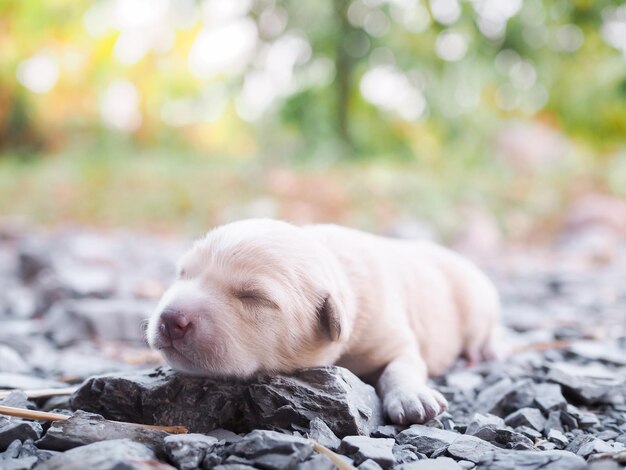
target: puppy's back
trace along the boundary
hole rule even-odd
[[[491,281],[472,263],[462,256],[448,249],[428,241],[411,241],[383,237],[335,225],[313,225],[304,227],[332,251],[346,271],[361,299],[359,307],[374,327],[364,335],[385,334],[380,321],[370,319],[381,314],[381,308],[385,315],[392,314],[387,306],[398,305],[394,297],[402,297],[410,325],[421,344],[422,351],[433,374],[443,373],[453,359],[461,352],[474,356],[484,356],[492,346],[500,314],[499,296]]]

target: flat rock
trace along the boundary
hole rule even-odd
[[[337,450],[341,443],[341,441],[326,424],[326,423],[319,418],[315,418],[310,422],[309,429],[309,437],[324,446],[332,450]]]
[[[535,384],[535,395],[534,402],[545,414],[553,411],[565,409],[567,403],[561,391],[561,386],[558,384],[550,383]]]
[[[319,417],[339,437],[350,435],[367,435],[383,423],[380,402],[373,387],[365,384],[349,371],[339,367],[321,367],[298,370],[293,375],[261,376],[248,381],[233,381],[183,376],[166,367],[148,371],[95,377],[86,381],[71,398],[72,408],[98,413],[108,419],[149,424],[184,425],[192,432],[204,433],[217,428],[224,428],[237,432],[248,432],[254,429],[307,429],[311,420]]]
[[[31,282],[43,271],[51,267],[50,252],[49,245],[33,238],[22,240],[18,248],[18,274],[22,281],[26,283]]]
[[[449,457],[438,457],[434,459],[426,459],[400,465],[401,466],[395,467],[399,470],[463,470],[459,464]]]
[[[485,414],[475,413],[472,418],[466,429],[466,434],[474,435],[477,431],[485,426],[489,425],[493,426],[497,428],[502,428],[506,426],[504,421],[501,417],[489,414]]]
[[[38,461],[37,457],[32,456],[30,457],[26,457],[8,460],[0,462],[0,468],[3,470],[29,470],[35,466]]]
[[[143,444],[126,439],[121,439],[94,443],[72,449],[52,457],[38,466],[37,470],[83,470],[87,469],[100,470],[138,470],[142,469],[163,470],[176,468],[156,460],[154,452]]]
[[[557,363],[550,366],[546,379],[561,385],[566,393],[576,401],[583,404],[589,405],[623,403],[626,392],[626,379],[603,367],[598,364],[591,366],[580,366],[564,363]]]
[[[0,453],[0,468],[4,469],[13,469],[30,468],[37,464],[47,460],[58,453],[53,451],[43,450],[37,448],[31,439],[28,439],[23,442],[18,440],[13,441],[8,447],[5,452]]]
[[[154,307],[154,303],[129,299],[89,299],[67,300],[59,303],[51,314],[47,323],[50,336],[60,345],[66,345],[76,341],[95,337],[107,340],[130,341],[139,342],[143,340],[144,332],[141,325],[146,316]],[[68,336],[68,325],[72,325],[71,329],[72,334]]]
[[[20,408],[27,409],[37,409],[34,403],[28,399],[27,395],[21,390],[13,390],[9,395],[4,398],[0,400],[0,405]]]
[[[529,437],[508,427],[497,427],[493,425],[486,425],[474,432],[473,436],[482,440],[504,448],[513,448],[518,445],[522,445],[528,447],[532,446],[533,442]]]
[[[528,426],[538,431],[543,430],[546,422],[546,420],[540,410],[533,408],[522,408],[512,413],[505,418],[505,424],[514,428],[521,426]]]
[[[23,420],[18,418],[10,417],[0,416],[0,452],[5,451],[13,441],[17,440],[22,441],[29,439],[38,440],[43,431],[42,426],[36,422]]]
[[[563,448],[568,445],[569,439],[560,431],[555,429],[551,429],[547,436],[548,440],[556,445],[560,448]]]
[[[462,435],[447,447],[447,453],[456,458],[470,461],[474,463],[490,459],[492,454],[498,449],[491,444],[478,438],[472,436]]]
[[[336,467],[329,458],[324,455],[318,454],[313,454],[310,459],[297,465],[297,470],[336,470]]]
[[[68,386],[65,383],[47,379],[40,378],[30,375],[20,374],[16,373],[2,372],[0,375],[0,389],[27,389],[50,388],[60,388]]]
[[[396,436],[396,441],[400,444],[410,444],[415,447],[416,451],[429,456],[436,452],[446,448],[462,435],[454,432],[439,429],[422,425],[412,425],[411,427],[403,431]]]
[[[27,373],[30,368],[17,351],[6,345],[0,344],[0,372],[7,373]]]
[[[164,444],[166,453],[170,461],[175,464],[179,470],[191,470],[201,467],[206,455],[212,452],[212,451],[219,442],[217,438],[200,434],[183,434],[179,435],[173,435],[165,437]]]
[[[354,460],[357,465],[369,459],[375,462],[383,468],[388,468],[395,463],[395,458],[392,451],[395,444],[394,438],[373,438],[365,436],[345,436],[341,442],[340,452],[350,456]]]
[[[373,460],[369,459],[363,462],[359,465],[357,466],[358,470],[382,470],[383,467],[382,467],[377,463]],[[335,468],[337,467],[332,467]]]
[[[503,451],[493,454],[493,459],[489,461],[480,462],[479,467],[482,470],[510,470],[514,469],[535,470],[583,470],[586,466],[584,459],[569,452],[556,450],[539,452],[535,451]]]
[[[54,421],[44,436],[37,442],[37,446],[43,449],[62,451],[106,440],[112,440],[129,439],[140,443],[151,449],[155,454],[163,454],[163,439],[169,434],[163,431],[147,429],[132,425],[105,420],[102,416],[77,410],[72,417],[67,420]]]
[[[535,394],[532,380],[526,379],[514,381],[507,377],[482,390],[477,396],[474,411],[481,413],[487,413],[499,416],[505,416],[521,408],[529,406],[532,404]]]
[[[271,470],[280,470],[288,468],[294,468],[297,464],[306,460],[313,454],[313,449],[311,444],[307,439],[268,430],[255,430],[245,436],[239,441],[228,446],[224,450],[224,463],[235,463],[248,465]]]
[[[420,457],[425,458],[425,455],[419,453],[415,447],[410,444],[403,444],[399,445],[395,445],[392,451],[397,464],[408,463],[418,460]]]

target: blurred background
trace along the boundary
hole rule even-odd
[[[431,236],[480,252],[507,243],[589,247],[602,259],[610,243],[626,233],[626,24],[626,3],[606,0],[329,0],[314,2],[257,0],[29,0],[27,2],[0,1],[0,217],[53,226],[66,221],[100,227],[120,227],[194,236],[217,224],[244,217],[269,216],[300,222],[335,222],[398,236]]]

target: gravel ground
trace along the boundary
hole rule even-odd
[[[341,456],[337,465],[351,465],[363,469],[513,469],[623,468],[626,456],[626,257],[598,266],[571,255],[552,256],[529,252],[503,254],[486,265],[501,291],[505,307],[506,343],[513,352],[508,358],[468,368],[459,362],[446,376],[433,380],[450,401],[450,410],[427,424],[402,428],[385,424],[374,390],[344,369],[331,367],[304,370],[293,376],[259,377],[247,382],[232,383],[180,377],[161,365],[160,357],[145,348],[141,324],[174,274],[174,261],[185,245],[179,240],[158,239],[124,232],[96,233],[73,228],[52,232],[4,228],[0,228],[0,389],[37,389],[81,384],[74,396],[31,398],[19,390],[7,395],[0,404],[72,415],[69,420],[44,423],[0,416],[0,469],[86,469],[208,468],[229,469],[334,469],[332,459],[315,449],[309,437]],[[117,421],[187,426],[191,434],[174,434],[122,424]]]

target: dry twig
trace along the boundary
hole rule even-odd
[[[337,454],[321,444],[314,440],[309,438],[310,443],[315,451],[326,456],[339,470],[356,470],[354,466],[350,465]]]
[[[10,416],[33,420],[53,421],[69,419],[72,416],[62,414],[38,411],[0,405],[0,414]],[[116,422],[120,424],[154,430],[159,430],[174,434],[184,434],[189,431],[183,426],[166,426],[148,425],[136,423],[120,422]]]

